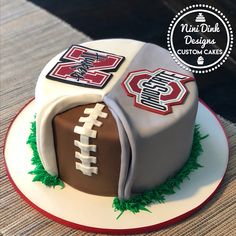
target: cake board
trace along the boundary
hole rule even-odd
[[[30,124],[33,120],[35,111],[34,106],[34,100],[31,101],[25,105],[12,122],[7,133],[4,146],[4,154],[6,167],[9,179],[17,192],[33,207],[49,218],[55,221],[70,227],[86,231],[100,233],[121,234],[142,233],[156,230],[180,221],[191,215],[207,203],[217,190],[224,176],[227,167],[229,150],[226,136],[223,128],[213,111],[210,110],[204,102],[200,101],[196,120],[196,124],[200,124],[200,131],[204,134],[209,134],[208,138],[202,141],[204,151],[199,158],[199,162],[203,167],[191,173],[189,181],[187,179],[180,185],[181,189],[176,191],[176,194],[167,196],[164,204],[155,204],[148,207],[151,213],[143,211],[137,214],[126,212],[117,220],[118,212],[114,212],[112,207],[113,197],[104,197],[87,194],[73,188],[66,184],[64,189],[59,188],[61,187],[51,188],[45,186],[39,182],[32,182],[33,176],[27,173],[35,167],[31,165],[31,149],[26,143],[30,130]]]

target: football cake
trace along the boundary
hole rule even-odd
[[[62,181],[79,190],[87,193],[104,196],[116,196],[120,199],[128,199],[137,194],[153,188],[163,183],[170,177],[175,175],[187,161],[192,147],[195,119],[198,106],[198,91],[192,73],[182,69],[175,63],[168,51],[156,45],[128,39],[109,39],[88,42],[80,45],[73,45],[53,58],[42,71],[37,82],[35,97],[36,105],[36,132],[37,148],[43,167],[50,175],[59,177]]]

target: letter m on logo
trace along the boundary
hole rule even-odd
[[[122,63],[125,57],[117,55],[91,49],[82,46],[76,45],[72,45],[64,54],[60,59],[58,63],[53,67],[46,77],[49,79],[55,80],[61,82],[73,84],[80,86],[95,88],[102,88],[108,83],[112,76],[112,72],[116,71]]]

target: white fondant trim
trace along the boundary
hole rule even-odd
[[[96,152],[96,145],[90,145],[84,144],[77,140],[74,140],[74,145],[80,148],[80,149],[86,151],[84,150],[88,150],[91,151]]]
[[[76,140],[74,140],[74,142],[75,146],[79,147],[81,151],[81,153],[80,153],[76,151],[75,154],[75,158],[77,158],[83,163],[76,162],[76,169],[80,170],[84,174],[92,177],[92,173],[97,174],[98,170],[98,168],[93,166],[91,166],[91,162],[95,164],[97,160],[95,156],[90,156],[90,152],[92,148],[92,151],[96,150],[96,145],[90,145],[89,142],[89,138],[96,138],[97,132],[98,131],[92,130],[92,129],[94,125],[100,127],[102,124],[102,122],[97,120],[99,118],[97,117],[106,118],[108,114],[102,111],[105,106],[105,105],[97,103],[94,108],[87,108],[84,110],[84,114],[88,114],[90,116],[86,117],[80,117],[79,122],[83,122],[85,124],[81,127],[82,126],[75,126],[74,131],[76,133],[80,135],[80,141]]]
[[[83,174],[90,176],[93,174],[91,173],[97,174],[98,172],[98,168],[96,167],[85,167],[87,166],[80,164],[82,163],[77,162],[75,163],[76,165],[76,169],[80,170],[80,172],[81,170]]]
[[[86,126],[81,127],[77,126],[75,126],[74,131],[75,133],[86,136],[92,138],[96,138],[97,132],[98,131],[90,130],[92,129],[86,127]],[[88,123],[86,122],[85,124],[89,125],[91,124],[92,127],[93,124],[92,123]]]
[[[102,122],[99,121],[94,118],[90,117],[81,117],[79,120],[79,122],[83,123],[86,122],[91,122],[95,125],[99,127],[102,125]]]
[[[90,163],[92,163],[96,164],[96,157],[94,156],[87,156],[80,154],[82,153],[76,152],[75,153],[75,157],[81,160],[83,166],[84,165],[90,165]]]

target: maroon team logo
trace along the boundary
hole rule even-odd
[[[83,86],[95,88],[103,88],[108,82],[112,76],[111,72],[116,71],[121,64],[125,57],[117,55],[95,50],[80,46],[76,45],[72,45],[60,59],[60,60],[46,76],[49,79],[57,80],[58,81]]]
[[[173,105],[178,105],[183,103],[188,93],[185,83],[189,82],[194,80],[194,78],[181,74],[163,69],[160,68],[154,71],[145,70],[134,71],[128,74],[128,75],[122,83],[122,85],[126,92],[128,96],[134,97],[134,105],[143,109],[156,113],[164,115],[171,113]]]

